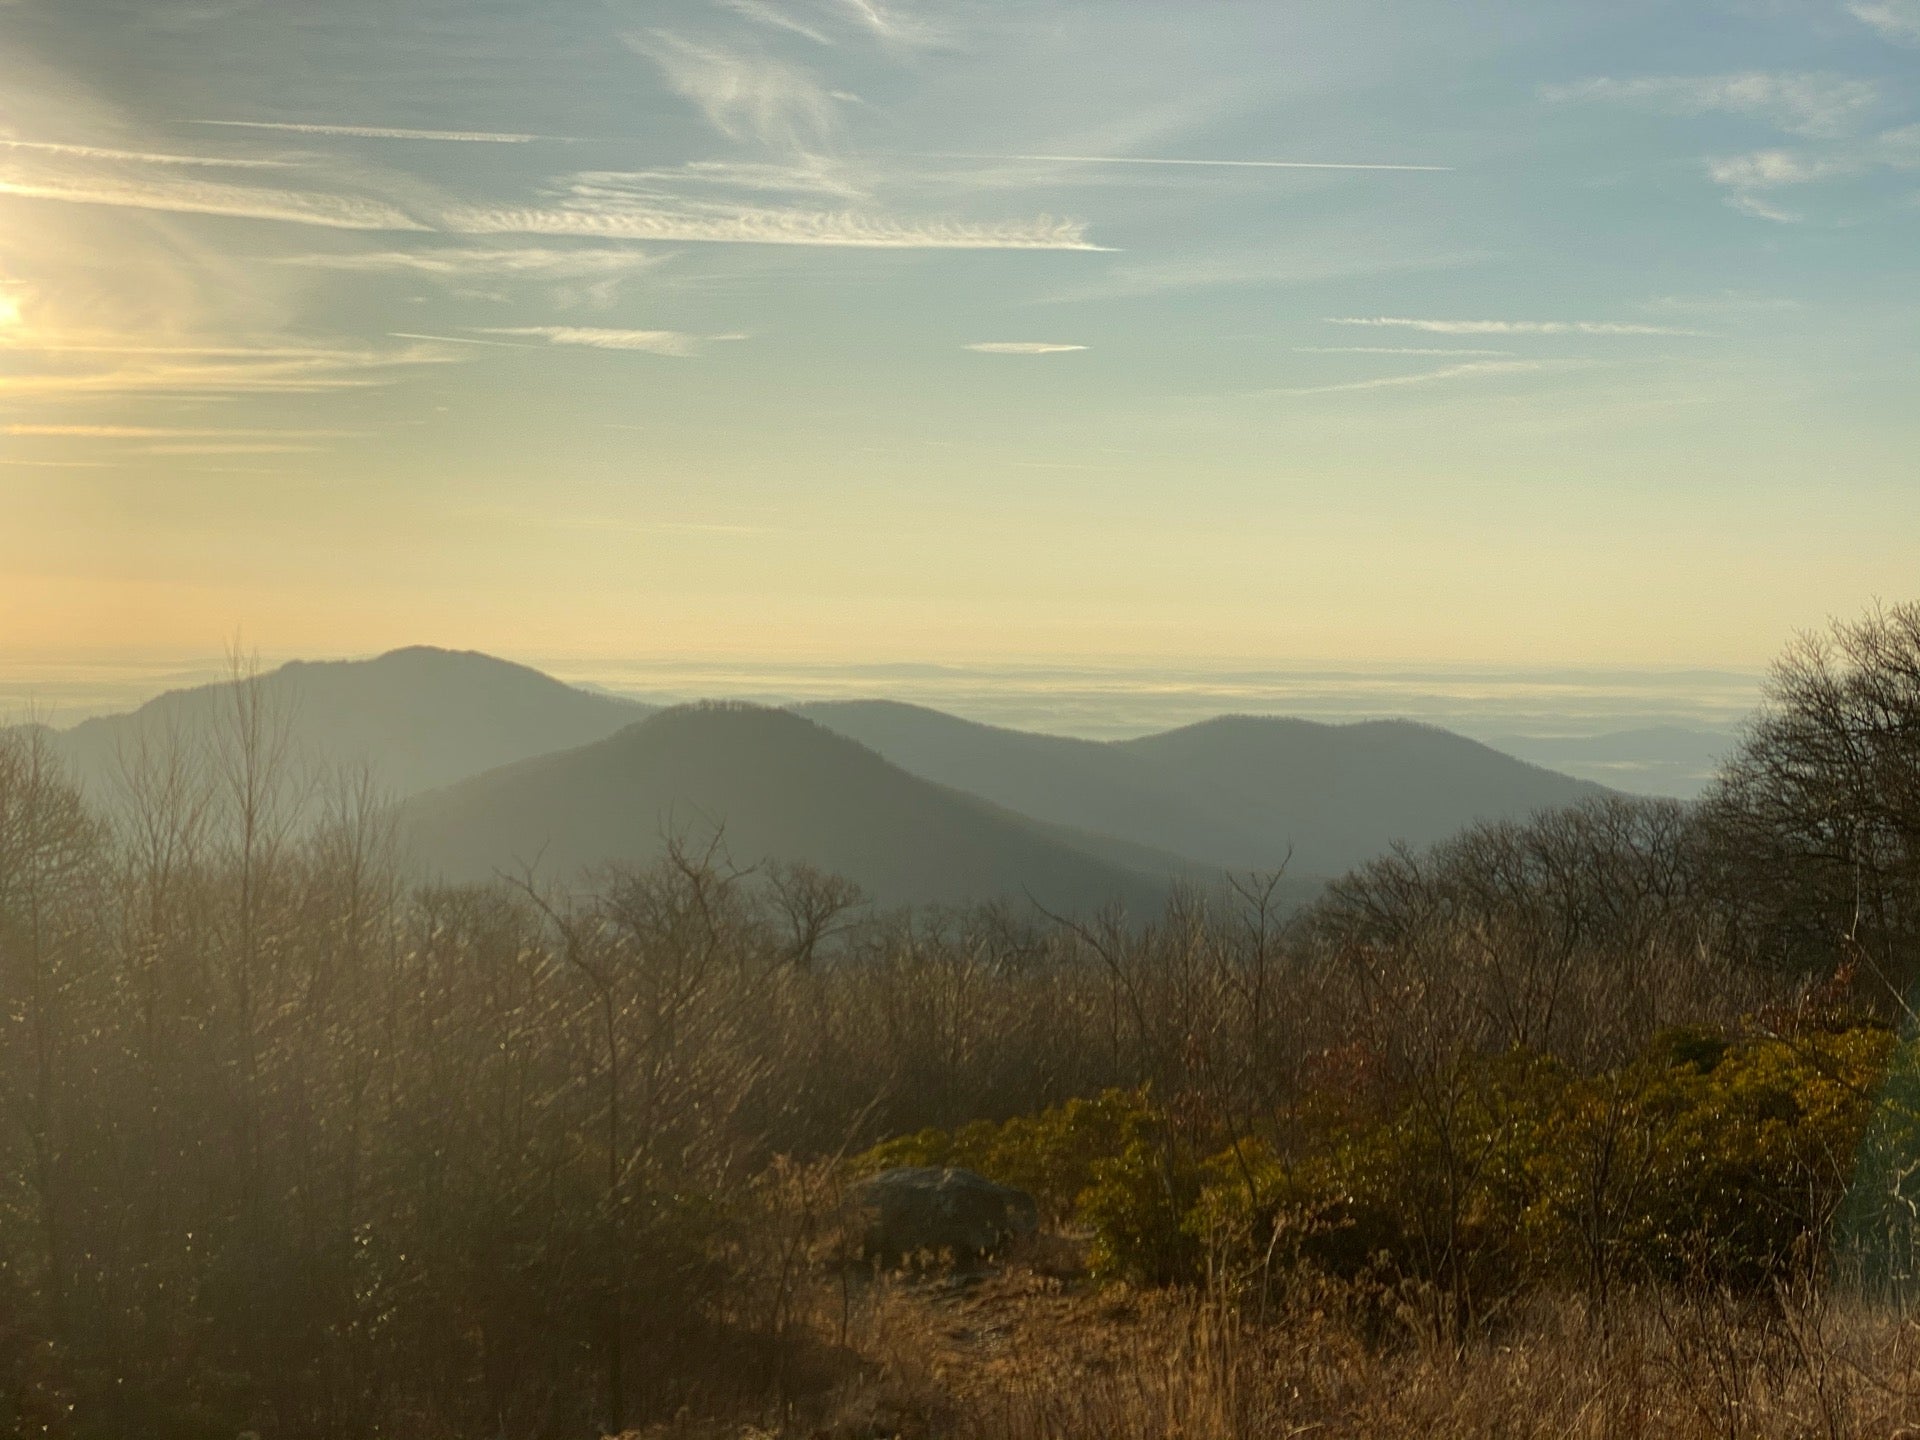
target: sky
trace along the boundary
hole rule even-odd
[[[234,637],[271,654],[342,655],[422,642],[592,663],[990,664],[1762,666],[1794,631],[1915,594],[1920,562],[1920,0],[1480,0],[1203,0],[0,0],[0,662],[206,656]]]

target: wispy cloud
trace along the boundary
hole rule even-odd
[[[1920,0],[1854,0],[1845,8],[1856,18],[1871,26],[1889,39],[1905,44],[1920,45]]]
[[[104,440],[263,439],[305,439],[340,436],[353,432],[334,430],[300,430],[209,428],[98,424],[30,424],[0,426],[0,433],[10,437]]]
[[[1329,317],[1324,323],[1342,326],[1404,328],[1430,333],[1457,335],[1541,335],[1700,337],[1706,333],[1698,330],[1630,322],[1604,321],[1558,321],[1482,319],[1454,320],[1380,316],[1376,317]]]
[[[1415,387],[1465,380],[1536,373],[1547,370],[1567,368],[1584,362],[1559,362],[1539,360],[1512,360],[1508,361],[1473,361],[1410,374],[1312,386],[1282,388],[1262,393],[1289,396],[1309,396]]]
[[[691,161],[676,167],[634,171],[584,171],[576,177],[579,183],[674,191],[732,190],[755,194],[781,194],[791,196],[831,196],[843,199],[865,199],[869,189],[857,180],[844,164],[828,156],[802,155],[778,162],[756,161]]]
[[[1796,224],[1806,220],[1804,213],[1787,209],[1751,193],[1741,192],[1728,197],[1728,204],[1737,211],[1755,218],[1779,224]]]
[[[764,0],[717,0],[723,8],[766,26],[798,35],[822,46],[830,46],[835,43],[824,27],[813,23],[792,12],[792,8]]]
[[[375,231],[417,231],[430,228],[394,206],[377,199],[329,193],[246,186],[178,178],[115,174],[70,174],[0,169],[0,195],[92,205],[284,222],[339,229]]]
[[[1857,177],[1883,166],[1902,166],[1901,130],[1869,135],[1869,122],[1888,105],[1888,97],[1876,81],[1824,72],[1796,73],[1749,72],[1735,75],[1692,77],[1599,78],[1542,90],[1552,100],[1596,99],[1638,104],[1676,114],[1699,115],[1717,112],[1752,116],[1814,144],[1811,148],[1765,148],[1738,155],[1709,157],[1704,163],[1709,180],[1731,193],[1726,202],[1743,214],[1777,223],[1795,223],[1807,217],[1765,198],[1764,191]],[[1897,37],[1905,15],[1915,20],[1914,38],[1920,41],[1920,0],[1878,0],[1849,6],[1849,10]]]
[[[1715,184],[1733,191],[1728,203],[1745,213],[1773,221],[1796,221],[1805,217],[1763,198],[1762,192],[1860,177],[1879,169],[1906,170],[1920,168],[1920,125],[1913,125],[1834,143],[1816,150],[1779,148],[1760,150],[1737,156],[1712,158],[1706,162],[1707,175]]]
[[[1707,162],[1708,177],[1716,184],[1739,189],[1759,189],[1805,184],[1859,173],[1863,164],[1858,156],[1816,155],[1782,149],[1768,149],[1733,157],[1712,159]]]
[[[180,456],[248,455],[274,455],[316,453],[321,447],[310,445],[275,443],[207,443],[203,444],[158,444],[145,447],[144,453],[155,455]]]
[[[546,347],[526,342],[479,338],[475,336],[467,336],[405,331],[388,332],[388,338],[444,345],[522,349],[541,349]]]
[[[753,139],[784,150],[804,152],[822,147],[837,131],[839,99],[808,70],[772,55],[693,40],[667,31],[655,30],[626,36],[628,48],[654,63],[671,89],[694,104],[714,127],[732,139]]]
[[[273,158],[244,158],[138,151],[90,145],[0,137],[0,148],[91,160],[135,163],[148,165],[251,170],[296,168],[303,162]]]
[[[859,34],[893,47],[913,49],[939,44],[946,34],[939,26],[904,7],[875,0],[717,0],[721,7],[762,25],[798,35],[824,47],[839,45],[848,33]]]
[[[674,196],[643,187],[610,184],[607,176],[579,178],[558,205],[543,207],[462,208],[441,216],[443,229],[464,234],[522,234],[680,243],[718,243],[906,249],[1098,250],[1082,222],[1049,218],[1007,222],[923,221],[851,210],[816,210]]]
[[[413,273],[462,279],[486,276],[523,277],[537,279],[594,279],[635,274],[657,267],[666,257],[651,252],[629,248],[522,247],[518,248],[445,246],[419,249],[310,254],[286,257],[279,263],[351,273]]]
[[[847,14],[877,37],[895,44],[910,46],[923,46],[938,43],[944,34],[936,25],[901,5],[881,0],[829,0],[832,5]]]
[[[182,431],[166,427],[110,425],[10,424],[0,428],[0,433],[12,437],[111,439],[147,439],[171,436],[206,434],[204,431]]]
[[[417,367],[449,363],[456,357],[443,347],[417,344],[398,349],[331,350],[286,348],[202,347],[143,347],[103,344],[14,345],[11,351],[25,358],[0,375],[0,396],[45,400],[133,394],[215,396],[313,394],[387,386]]]
[[[1691,293],[1677,293],[1657,297],[1647,302],[1643,308],[1652,311],[1713,315],[1717,317],[1751,317],[1756,315],[1789,313],[1806,309],[1805,302],[1790,296],[1731,287],[1714,291]]]
[[[189,122],[196,125],[317,136],[435,142],[522,145],[545,139],[561,139],[567,137],[552,137],[523,133],[423,129],[345,124],[280,122],[218,119],[202,119]]]
[[[984,354],[1018,356],[1039,356],[1084,351],[1088,349],[1087,345],[1071,343],[1021,341],[1023,342],[978,342],[965,345],[966,350]]]
[[[1021,154],[993,154],[962,152],[928,152],[924,158],[955,159],[1012,163],[1214,168],[1262,170],[1449,172],[1456,167],[1442,165],[1401,163],[1274,160],[1266,159],[1156,157],[1111,155]]]
[[[1485,261],[1485,254],[1419,250],[1419,240],[1403,234],[1382,234],[1379,228],[1334,226],[1305,230],[1294,236],[1239,253],[1188,254],[1143,262],[1132,257],[1104,266],[1095,274],[1044,297],[1038,303],[1054,304],[1127,299],[1210,289],[1312,284],[1326,281],[1457,268]]]
[[[132,341],[43,339],[37,338],[0,344],[0,348],[38,355],[105,355],[127,357],[221,358],[240,359],[292,359],[350,365],[360,363],[367,357],[364,351],[308,346],[266,346],[215,344],[152,345]]]
[[[1048,218],[999,222],[917,220],[871,208],[853,185],[822,162],[808,161],[783,165],[692,165],[664,171],[584,171],[558,181],[543,203],[484,205],[450,203],[421,186],[394,197],[225,183],[159,167],[110,165],[63,156],[23,157],[0,149],[0,195],[91,205],[280,222],[344,230],[470,236],[526,235],[621,241],[936,249],[1096,250],[1079,221]],[[493,262],[475,248],[445,260],[399,258],[391,251],[378,260],[304,260],[338,268],[482,267]],[[569,262],[523,251],[505,263],[526,266],[615,265],[607,250],[592,262]],[[776,196],[829,194],[863,203],[842,208],[771,203]]]
[[[1510,355],[1515,352],[1507,350],[1472,348],[1385,346],[1295,346],[1292,353],[1309,354],[1347,354],[1428,357],[1489,357]]]
[[[1556,102],[1601,101],[1638,105],[1677,115],[1740,114],[1761,119],[1788,133],[1826,139],[1852,133],[1882,105],[1881,90],[1872,81],[1828,73],[1779,73],[1754,71],[1728,75],[1619,78],[1599,77],[1570,84],[1543,86],[1542,97]]]
[[[736,336],[714,337],[669,330],[642,330],[563,326],[525,326],[521,327],[482,327],[477,332],[483,335],[541,339],[552,345],[582,347],[605,350],[641,352],[678,358],[695,356],[707,340],[742,338]]]

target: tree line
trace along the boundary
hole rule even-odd
[[[1116,1234],[1202,1173],[1225,1185],[1209,1214],[1269,1258],[1311,1136],[1401,1126],[1389,1173],[1419,1170],[1413,1260],[1437,1325],[1471,1326],[1485,1309],[1481,1190],[1526,1107],[1507,1103],[1513,1056],[1552,1065],[1579,1094],[1600,1154],[1635,1142],[1626,1078],[1681,1034],[1737,1045],[1902,1026],[1920,952],[1920,607],[1894,607],[1796,644],[1777,666],[1764,706],[1714,791],[1699,805],[1617,799],[1472,830],[1425,854],[1394,853],[1337,882],[1303,915],[1282,914],[1273,876],[1183,892],[1157,917],[1053,917],[1011,908],[879,914],[844,883],[801,866],[736,867],[719,836],[679,836],[662,863],[577,882],[530,872],[467,888],[411,879],[384,798],[361,776],[308,777],[256,679],[237,676],[215,737],[151,737],[123,758],[116,802],[94,812],[31,728],[0,739],[0,1432],[59,1437],[575,1436],[634,1427],[677,1413],[719,1387],[793,1383],[795,1275],[853,1157],[899,1137],[1036,1118],[1113,1094],[1140,1096],[1150,1118],[1113,1126],[1082,1168],[1132,1153],[1138,1192],[1108,1194]]]

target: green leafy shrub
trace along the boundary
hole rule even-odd
[[[1101,1179],[1100,1169],[1124,1154],[1133,1143],[1159,1131],[1162,1122],[1143,1091],[1109,1090],[1094,1098],[1076,1098],[1034,1115],[1017,1117],[1000,1124],[976,1121],[953,1132],[929,1129],[877,1145],[853,1162],[861,1174],[903,1166],[964,1167],[1033,1195],[1046,1218],[1058,1224],[1076,1215],[1081,1194]]]
[[[1764,1283],[1824,1239],[1853,1179],[1867,1125],[1887,1073],[1893,1037],[1876,1026],[1779,1038],[1758,1038],[1730,1045],[1713,1064],[1672,1064],[1646,1087],[1636,1125],[1650,1153],[1644,1200],[1625,1232],[1628,1251],[1652,1272],[1674,1280],[1699,1271],[1736,1286]]]
[[[1599,1293],[1621,1279],[1709,1280],[1739,1288],[1759,1288],[1816,1256],[1843,1230],[1876,1236],[1881,1269],[1920,1282],[1920,1046],[1899,1047],[1884,1027],[1860,1025],[1754,1037],[1698,1028],[1665,1032],[1628,1064],[1583,1077],[1545,1056],[1523,1051],[1464,1058],[1448,1071],[1405,1086],[1389,1108],[1330,1127],[1253,1137],[1175,1138],[1144,1092],[1112,1092],[1006,1122],[904,1137],[868,1152],[864,1164],[960,1164],[1035,1193],[1050,1218],[1086,1226],[1096,1275],[1163,1284],[1210,1275],[1240,1290],[1304,1267],[1339,1277],[1384,1276],[1428,1286],[1468,1317],[1531,1284],[1571,1285]],[[1890,1066],[1908,1081],[1888,1086]]]
[[[1094,1098],[1076,1098],[1042,1112],[996,1124],[979,1121],[951,1132],[930,1129],[882,1143],[853,1162],[862,1173],[899,1166],[951,1166],[969,1169],[1032,1194],[1049,1222],[1081,1224],[1091,1232],[1090,1263],[1096,1275],[1164,1283],[1196,1275],[1202,1247],[1188,1216],[1203,1187],[1199,1166],[1175,1159],[1164,1119],[1144,1091],[1109,1090]]]
[[[1164,1284],[1197,1278],[1204,1259],[1200,1233],[1191,1216],[1202,1192],[1202,1167],[1182,1160],[1168,1146],[1142,1134],[1129,1141],[1120,1153],[1093,1165],[1091,1184],[1078,1196],[1077,1215],[1093,1234],[1088,1263],[1094,1276]]]
[[[1526,1273],[1525,1218],[1538,1190],[1530,1168],[1568,1084],[1563,1071],[1542,1057],[1516,1054],[1468,1059],[1402,1101],[1386,1118],[1329,1133],[1300,1153],[1286,1156],[1260,1143],[1241,1142],[1213,1156],[1187,1228],[1206,1241],[1212,1267],[1242,1285],[1260,1284],[1301,1263],[1344,1278],[1383,1271],[1433,1282],[1464,1296],[1513,1289]]]

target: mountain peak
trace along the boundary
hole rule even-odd
[[[417,799],[407,809],[407,827],[419,854],[433,866],[456,878],[479,878],[539,856],[560,877],[614,862],[644,863],[658,854],[665,835],[689,827],[720,832],[736,864],[803,860],[851,879],[884,903],[957,903],[1033,896],[1051,908],[1088,912],[1111,900],[1150,910],[1163,898],[1165,880],[1114,860],[1052,827],[909,773],[863,745],[791,711],[735,702],[691,704],[665,710],[598,743],[499,770]]]
[[[268,705],[283,714],[302,761],[324,767],[367,765],[386,788],[403,795],[434,788],[500,765],[597,741],[652,712],[643,704],[575,689],[530,667],[477,652],[413,645],[369,659],[291,662],[260,678]],[[231,685],[224,682],[162,694],[131,714],[90,719],[61,736],[61,749],[84,783],[95,789],[108,784],[129,741],[148,733],[198,743],[218,735]]]

